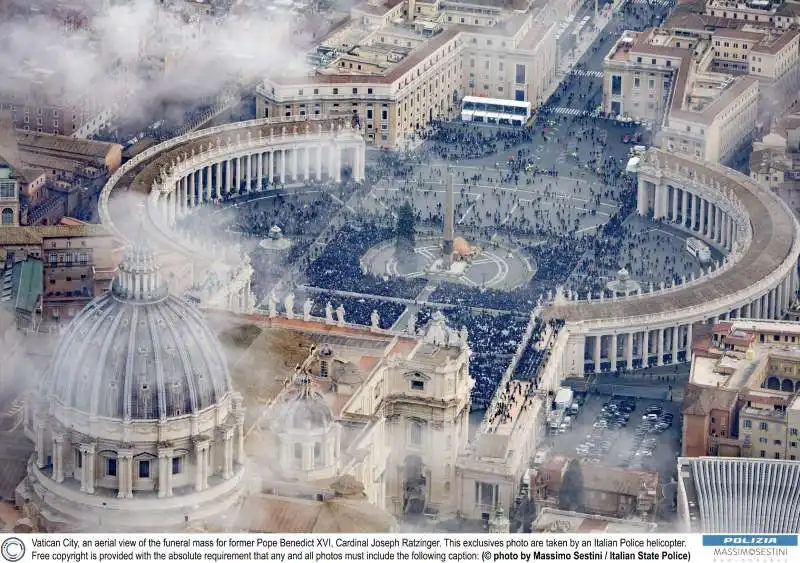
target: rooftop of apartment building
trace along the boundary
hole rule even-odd
[[[712,38],[708,32],[698,33],[693,37],[673,28],[651,28],[644,32],[625,31],[606,58],[607,62],[636,62],[644,67],[655,65],[661,70],[674,67],[674,81],[668,118],[710,124],[737,98],[759,81],[751,76],[735,76],[711,71],[710,67],[713,60]]]
[[[755,417],[784,417],[786,409],[794,405],[800,407],[797,397],[800,386],[788,378],[789,386],[768,369],[771,358],[800,364],[800,322],[746,320],[717,322],[711,333],[695,340],[693,344],[693,356],[689,383],[684,394],[684,414],[697,415],[707,415],[713,410],[731,410],[739,399],[747,402],[745,415]]]
[[[443,11],[435,18],[417,18],[412,22],[401,16],[379,28],[365,25],[355,17],[328,35],[320,44],[315,53],[310,55],[310,71],[306,76],[278,75],[270,77],[270,81],[279,84],[307,83],[330,84],[364,83],[369,84],[384,84],[393,82],[461,33],[480,35],[492,35],[510,38],[514,47],[521,50],[534,50],[544,37],[547,26],[534,20],[534,24],[522,34],[522,30],[531,17],[531,12],[524,13],[503,11],[500,20],[487,26],[444,22]],[[358,5],[355,10],[381,11],[379,15],[395,8],[400,3],[394,0],[383,3],[376,1]],[[475,4],[472,0],[464,5]]]
[[[533,531],[540,533],[641,533],[654,532],[657,527],[656,523],[635,520],[621,519],[561,510],[548,507],[543,507],[532,525]]]

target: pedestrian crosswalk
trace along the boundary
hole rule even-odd
[[[560,114],[561,115],[569,115],[574,116],[585,115],[589,113],[587,111],[574,108],[564,107],[558,107],[554,108],[549,108],[548,113]]]
[[[585,77],[602,78],[603,76],[603,71],[577,69],[577,70],[570,71],[572,75],[580,77]]]
[[[629,3],[634,4],[644,5],[648,5],[652,7],[671,7],[675,5],[675,0],[629,0]]]

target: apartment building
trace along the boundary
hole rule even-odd
[[[370,0],[353,8],[350,22],[327,37],[312,56],[314,70],[305,76],[269,76],[256,89],[256,108],[258,117],[293,115],[347,115],[364,131],[366,140],[385,147],[402,146],[433,119],[457,117],[460,111],[459,100],[467,94],[529,101],[535,105],[543,102],[549,87],[556,78],[556,46],[554,26],[537,23],[536,11],[510,13],[496,6],[464,4],[453,5],[437,2]]]
[[[683,455],[689,457],[713,456],[730,457],[749,457],[796,460],[800,455],[800,322],[743,320],[717,322],[710,335],[695,340],[690,378],[684,394],[683,423]]]
[[[580,463],[583,487],[583,512],[617,517],[644,516],[650,513],[654,508],[658,498],[659,476],[657,472],[645,470],[633,470],[594,464]],[[572,458],[561,455],[556,455],[549,459],[535,475],[534,493],[537,506],[557,507],[561,485]]]
[[[800,24],[800,3],[795,0],[707,0],[705,13],[712,16],[739,21],[760,23],[783,29],[787,29],[793,25]]]
[[[763,186],[773,190],[781,197],[794,209],[800,211],[800,113],[792,111],[775,120],[772,124],[768,133],[754,143],[749,166],[751,178]]]
[[[759,82],[755,77],[716,72],[711,68],[714,58],[713,37],[701,34],[689,34],[664,28],[654,28],[645,32],[625,32],[604,59],[604,111],[656,124],[659,130],[655,141],[666,150],[683,152],[713,162],[719,162],[730,156],[755,128],[759,96]]]

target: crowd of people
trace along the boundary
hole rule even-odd
[[[383,277],[364,271],[359,258],[367,249],[381,242],[395,237],[392,228],[380,226],[370,222],[348,224],[340,230],[318,258],[309,264],[305,271],[305,283],[319,288],[391,297],[415,298],[426,284],[427,280],[420,278],[412,279]]]
[[[472,394],[472,404],[478,408],[484,408],[489,405],[496,388],[521,342],[530,317],[511,314],[492,314],[475,312],[468,308],[449,308],[442,311],[449,325],[456,330],[466,326],[468,334],[468,341],[472,354],[470,358],[470,373],[475,382]],[[424,308],[417,313],[417,326],[425,326],[429,321],[434,311],[429,308]]]

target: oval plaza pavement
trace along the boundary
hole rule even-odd
[[[565,351],[573,366],[570,371],[600,371],[684,362],[694,323],[744,317],[780,319],[798,288],[797,261],[800,255],[799,224],[790,209],[780,198],[744,176],[728,168],[651,147],[638,166],[637,212],[670,225],[706,242],[726,255],[724,262],[712,265],[700,278],[626,298],[564,301],[558,299],[543,310],[544,319],[564,319],[571,335]],[[147,222],[156,237],[197,264],[209,260],[209,250],[174,233],[175,221],[199,206],[233,195],[251,193],[302,181],[341,181],[342,166],[350,166],[355,182],[363,181],[365,161],[363,137],[343,119],[301,119],[291,117],[235,123],[191,133],[150,148],[123,165],[108,182],[100,198],[101,221],[126,240],[139,224],[121,193],[134,192],[147,195]]]
[[[586,368],[598,371],[682,362],[692,335],[692,324],[732,318],[777,319],[787,309],[798,287],[797,263],[800,252],[797,221],[790,209],[780,198],[743,175],[725,167],[657,149],[650,149],[639,167],[637,210],[642,216],[652,212],[654,219],[665,222],[727,253],[726,261],[695,280],[628,298],[554,303],[544,310],[546,319],[564,319],[570,329],[573,359],[583,358]]]

